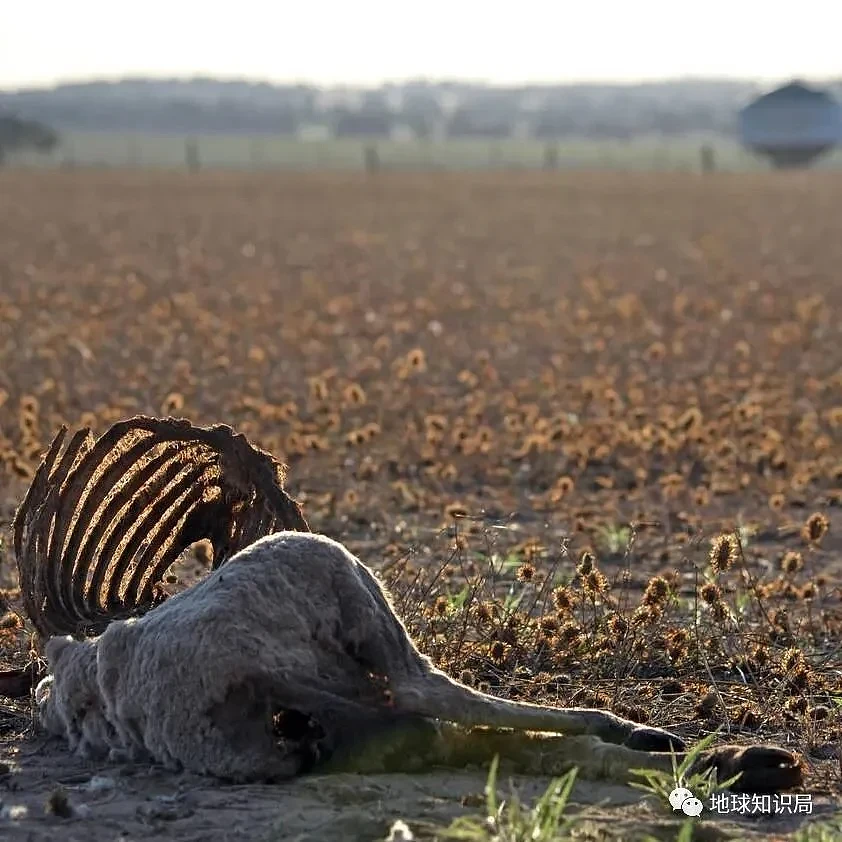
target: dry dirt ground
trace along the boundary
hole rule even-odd
[[[597,705],[695,737],[720,727],[730,742],[772,741],[803,752],[816,817],[839,803],[842,733],[842,294],[838,224],[842,179],[834,173],[694,174],[518,173],[455,175],[152,174],[0,172],[0,666],[26,663],[31,638],[22,619],[7,523],[59,424],[103,430],[134,413],[184,416],[199,424],[226,422],[291,466],[288,484],[314,529],[335,537],[388,577],[399,610],[422,649],[452,675],[501,695],[562,704]],[[25,818],[0,820],[0,839],[379,839],[397,817],[418,831],[472,809],[487,770],[408,777],[305,779],[280,787],[232,787],[146,769],[88,768],[35,738],[20,740],[27,712],[0,698],[0,799],[6,808],[29,807]],[[578,783],[575,801],[593,806],[595,833],[630,839],[643,832],[674,840],[679,823],[630,789]],[[706,818],[697,837],[773,838],[796,829],[781,817],[740,825]],[[44,805],[59,784],[88,817],[45,816]],[[526,800],[549,782],[517,781]]]
[[[115,842],[119,840],[169,840],[173,842],[236,839],[259,842],[285,839],[318,842],[370,842],[387,838],[393,822],[403,818],[417,839],[435,839],[435,828],[446,826],[457,816],[478,811],[486,778],[482,770],[438,771],[420,775],[350,775],[310,776],[284,785],[221,785],[200,776],[170,773],[146,767],[91,765],[70,757],[62,747],[38,739],[6,747],[16,772],[0,781],[0,798],[7,809],[26,807],[26,816],[1,820],[0,838],[23,842],[39,842],[59,838],[64,842]],[[585,817],[579,839],[632,840],[646,833],[661,841],[675,839],[681,823],[662,805],[647,801],[634,789],[605,783],[579,782],[574,789],[572,810],[582,810]],[[704,822],[699,839],[767,839],[789,833],[809,822],[832,816],[836,804],[829,796],[817,796],[810,816],[760,816],[738,822],[729,817]],[[530,804],[542,794],[548,781],[502,776],[501,793],[512,787]],[[68,818],[49,814],[44,809],[59,786],[78,814]]]

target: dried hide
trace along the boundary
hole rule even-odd
[[[42,461],[14,520],[14,545],[26,613],[44,645],[50,672],[35,688],[43,728],[66,739],[71,749],[86,757],[145,760],[240,781],[285,778],[310,770],[417,771],[436,765],[488,764],[494,756],[522,772],[555,774],[577,765],[580,776],[627,781],[633,768],[671,769],[670,749],[683,750],[682,740],[664,730],[641,726],[606,711],[516,703],[481,694],[450,679],[417,650],[371,571],[338,542],[311,533],[299,506],[284,490],[285,467],[224,424],[201,428],[184,419],[136,417],[116,423],[98,439],[82,429],[65,445],[66,428],[59,431]],[[799,785],[802,771],[796,756],[778,747],[724,747],[702,753],[697,768],[716,767],[721,779],[741,772],[740,789],[769,792]],[[162,576],[187,548],[203,537],[213,546],[212,573],[174,597],[162,592]],[[0,692],[28,694],[35,670],[0,672]]]
[[[415,769],[438,763],[486,762],[500,749],[523,770],[552,772],[576,764],[583,777],[625,778],[634,766],[670,767],[669,746],[682,750],[681,740],[668,732],[637,725],[601,710],[552,708],[495,699],[452,681],[417,651],[374,575],[340,543],[311,533],[279,532],[256,541],[197,584],[139,617],[112,622],[97,639],[52,638],[45,649],[52,674],[37,687],[41,723],[86,756],[147,757],[174,769],[183,768],[239,781],[286,778],[314,768]],[[796,776],[789,752],[763,748],[753,788],[791,784]],[[470,726],[519,729],[520,733],[471,730]],[[527,732],[555,732],[568,737],[539,739]],[[722,751],[706,762],[722,763]]]

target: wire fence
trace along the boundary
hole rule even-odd
[[[768,162],[726,139],[692,138],[669,140],[656,137],[636,139],[628,142],[581,139],[564,141],[455,139],[441,141],[348,139],[308,140],[269,136],[213,135],[193,137],[170,135],[92,133],[70,133],[63,136],[60,145],[49,154],[18,153],[7,162],[12,167],[113,168],[233,169],[256,170],[286,169],[297,170],[420,170],[568,169],[583,168],[670,171],[740,171],[769,169]],[[814,166],[823,169],[842,169],[842,151],[821,158]]]

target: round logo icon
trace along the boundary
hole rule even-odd
[[[677,787],[669,795],[669,801],[674,810],[680,810],[683,802],[687,799],[693,797],[692,792],[685,788]]]
[[[703,812],[703,805],[701,801],[693,795],[691,791],[683,787],[676,787],[668,796],[669,801],[674,811],[681,810],[687,815],[693,817],[698,817]]]

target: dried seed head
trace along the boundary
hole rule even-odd
[[[407,356],[407,363],[410,368],[416,371],[422,371],[426,370],[426,358],[423,350],[419,348],[412,349]]]
[[[781,568],[783,572],[790,575],[800,571],[803,567],[804,562],[801,553],[796,551],[790,551],[785,553],[781,560]]]
[[[784,707],[787,712],[797,715],[802,715],[808,710],[808,701],[802,696],[792,696],[785,702]]]
[[[65,789],[60,786],[51,792],[46,802],[44,809],[45,813],[66,819],[72,818],[75,812]]]
[[[489,654],[492,660],[497,663],[503,663],[507,658],[510,648],[508,645],[499,640],[493,642],[489,650]]]
[[[353,383],[348,385],[344,391],[343,398],[347,404],[359,406],[366,403],[366,394],[362,386],[356,383]]]
[[[635,623],[646,625],[654,625],[659,621],[663,614],[663,606],[659,604],[640,605],[635,611],[633,617]]]
[[[600,595],[606,592],[608,588],[608,580],[599,570],[593,569],[583,578],[583,587],[586,593],[590,595]]]
[[[563,476],[555,483],[555,488],[561,496],[565,495],[571,492],[575,486],[575,481],[569,476]]]
[[[666,579],[660,576],[655,576],[650,579],[644,592],[642,599],[643,604],[648,605],[663,605],[668,598],[670,589]]]
[[[776,511],[780,511],[784,507],[786,503],[786,499],[784,495],[780,493],[775,493],[770,496],[769,500],[769,504],[770,508]]]
[[[19,616],[14,611],[9,611],[0,616],[0,629],[4,630],[15,629],[22,627],[22,622]]]
[[[709,555],[709,562],[714,572],[718,573],[726,571],[738,561],[740,549],[739,543],[735,535],[731,534],[719,534],[711,543],[711,549]]]
[[[627,633],[629,629],[629,623],[626,618],[614,612],[609,619],[609,628],[612,635],[618,639],[622,639]]]
[[[770,660],[770,651],[764,646],[758,645],[753,648],[751,655],[751,660],[759,667],[766,666]]]
[[[673,661],[677,661],[684,657],[688,652],[689,640],[688,632],[684,629],[674,629],[667,635],[666,642],[666,647],[667,653]]]
[[[454,502],[448,505],[445,509],[445,513],[448,518],[465,518],[468,514],[467,508],[463,504]]]
[[[567,612],[571,610],[574,604],[574,595],[570,588],[563,586],[559,586],[553,590],[553,600],[556,607],[559,612]]]
[[[161,405],[161,414],[164,416],[169,416],[183,411],[184,405],[184,399],[183,395],[177,392],[172,392],[166,396]]]
[[[596,560],[594,554],[586,550],[581,555],[579,564],[577,569],[579,573],[583,578],[585,577],[594,570]]]
[[[789,625],[789,616],[786,608],[777,608],[774,612],[772,616],[773,625],[784,630],[788,629]]]
[[[787,674],[787,682],[790,693],[794,694],[802,692],[808,688],[810,681],[810,674],[806,666],[801,665]]]
[[[492,618],[493,614],[491,606],[485,602],[481,602],[476,607],[476,616],[478,621],[483,622],[489,622]]]
[[[581,638],[581,627],[575,621],[570,621],[561,626],[558,636],[560,643],[566,646],[576,643]]]
[[[721,589],[715,583],[706,583],[699,588],[699,596],[703,602],[709,605],[713,605],[720,601],[721,601],[722,595]]]
[[[791,647],[782,654],[780,661],[780,667],[785,672],[790,672],[795,670],[804,666],[804,656],[802,651],[795,647]]]
[[[806,542],[813,544],[819,544],[829,529],[829,523],[828,519],[823,513],[815,512],[806,521],[802,529],[802,536]]]
[[[729,615],[728,609],[724,602],[720,600],[711,605],[711,615],[715,622],[719,623],[723,623],[728,619]]]
[[[536,570],[532,564],[528,563],[524,563],[517,569],[516,576],[519,581],[525,583],[531,582],[534,578]]]

